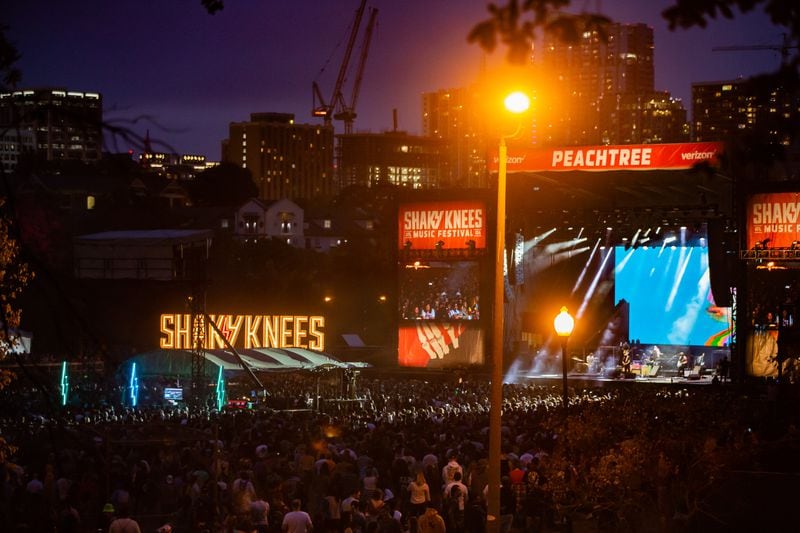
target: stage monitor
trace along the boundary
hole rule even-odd
[[[629,338],[638,340],[643,344],[669,345],[726,346],[730,340],[732,328],[729,308],[716,306],[711,293],[707,247],[698,246],[667,246],[643,248],[615,247],[615,301],[626,300],[629,304]]]
[[[183,388],[164,388],[164,400],[175,401],[183,401]]]

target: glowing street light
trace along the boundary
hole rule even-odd
[[[567,341],[574,328],[574,318],[568,312],[566,307],[562,306],[560,312],[554,319],[554,326],[556,333],[562,340],[562,383],[563,387],[562,394],[562,399],[565,416],[567,411],[568,401],[567,374]]]
[[[519,131],[519,124],[514,134],[500,137],[499,148],[496,221],[494,299],[492,354],[489,424],[489,464],[487,514],[487,528],[490,533],[495,533],[499,531],[501,477],[500,472],[502,407],[503,397],[503,359],[504,283],[503,270],[505,246],[506,190],[507,166],[507,138],[514,138]],[[510,112],[516,114],[524,113],[530,107],[530,98],[522,92],[516,91],[508,95],[504,101],[505,108]]]
[[[504,103],[506,109],[511,112],[517,114],[523,113],[529,109],[530,105],[530,99],[526,94],[520,91],[515,91],[506,96]]]

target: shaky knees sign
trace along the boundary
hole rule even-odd
[[[432,250],[438,247],[448,249],[464,249],[472,247],[482,249],[486,247],[486,214],[483,202],[477,201],[454,201],[450,202],[428,202],[401,205],[399,212],[399,229],[398,244],[400,249],[406,248]]]
[[[227,348],[226,341],[236,348],[250,349],[259,348],[304,348],[317,351],[325,351],[325,337],[324,333],[325,319],[321,316],[273,315],[223,315],[207,315],[217,328],[206,322],[203,316],[194,317],[199,321],[198,330],[202,335],[202,347],[209,350]],[[192,325],[192,314],[162,314],[160,318],[160,348],[165,349],[192,349],[192,340],[194,329]]]
[[[781,193],[770,193],[754,194],[748,199],[747,212],[747,245],[749,249],[755,247],[756,243],[760,243],[770,248],[790,248],[795,241],[800,240],[800,192],[783,192]]]

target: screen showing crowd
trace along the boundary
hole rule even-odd
[[[479,271],[477,262],[431,262],[423,264],[417,263],[405,265],[400,270],[400,304],[399,313],[402,320],[480,320],[479,287]]]

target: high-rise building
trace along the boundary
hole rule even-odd
[[[422,130],[424,136],[444,140],[441,181],[444,183],[468,187],[487,187],[486,158],[487,150],[484,123],[481,114],[480,97],[475,87],[464,88],[442,89],[432,92],[422,93]]]
[[[333,159],[333,128],[319,125],[295,124],[293,114],[283,113],[252,113],[249,122],[230,123],[229,138],[222,142],[222,160],[236,164],[249,170],[260,191],[260,198],[264,200],[293,199],[305,199],[335,193]]]
[[[551,101],[539,102],[549,109],[541,111],[536,134],[539,143],[549,145],[613,144],[654,142],[655,137],[661,142],[685,141],[685,127],[672,124],[681,117],[682,104],[665,93],[654,90],[653,30],[645,24],[615,24],[608,25],[606,41],[597,31],[586,31],[576,44],[563,42],[554,35],[546,33],[541,54],[542,74],[552,81]]]
[[[413,189],[437,188],[443,186],[442,177],[446,157],[444,148],[445,144],[442,140],[429,137],[413,136],[401,131],[392,131],[383,133],[359,133],[338,135],[341,153],[339,173],[341,188],[351,185],[373,186],[380,184],[390,184]]]
[[[687,112],[681,100],[673,97],[666,91],[657,91],[652,93],[651,97],[643,102],[641,116],[641,136],[637,142],[652,143],[684,142],[690,140],[690,128],[687,119]]]
[[[36,147],[35,136],[31,128],[14,128],[5,129],[0,126],[0,170],[7,172],[13,172],[16,168],[19,161],[23,154],[34,152]]]
[[[101,159],[102,143],[102,96],[98,93],[69,91],[63,88],[48,88],[44,89],[28,89],[0,94],[0,128],[10,131],[34,132],[36,153],[47,160],[72,159],[86,161],[97,161]]]
[[[737,134],[745,132],[761,132],[769,142],[786,145],[791,143],[791,123],[796,124],[800,116],[800,95],[797,90],[788,90],[783,87],[762,82],[756,83],[750,80],[741,79],[732,81],[712,82],[700,82],[692,84],[692,113],[694,141],[720,141]]]

